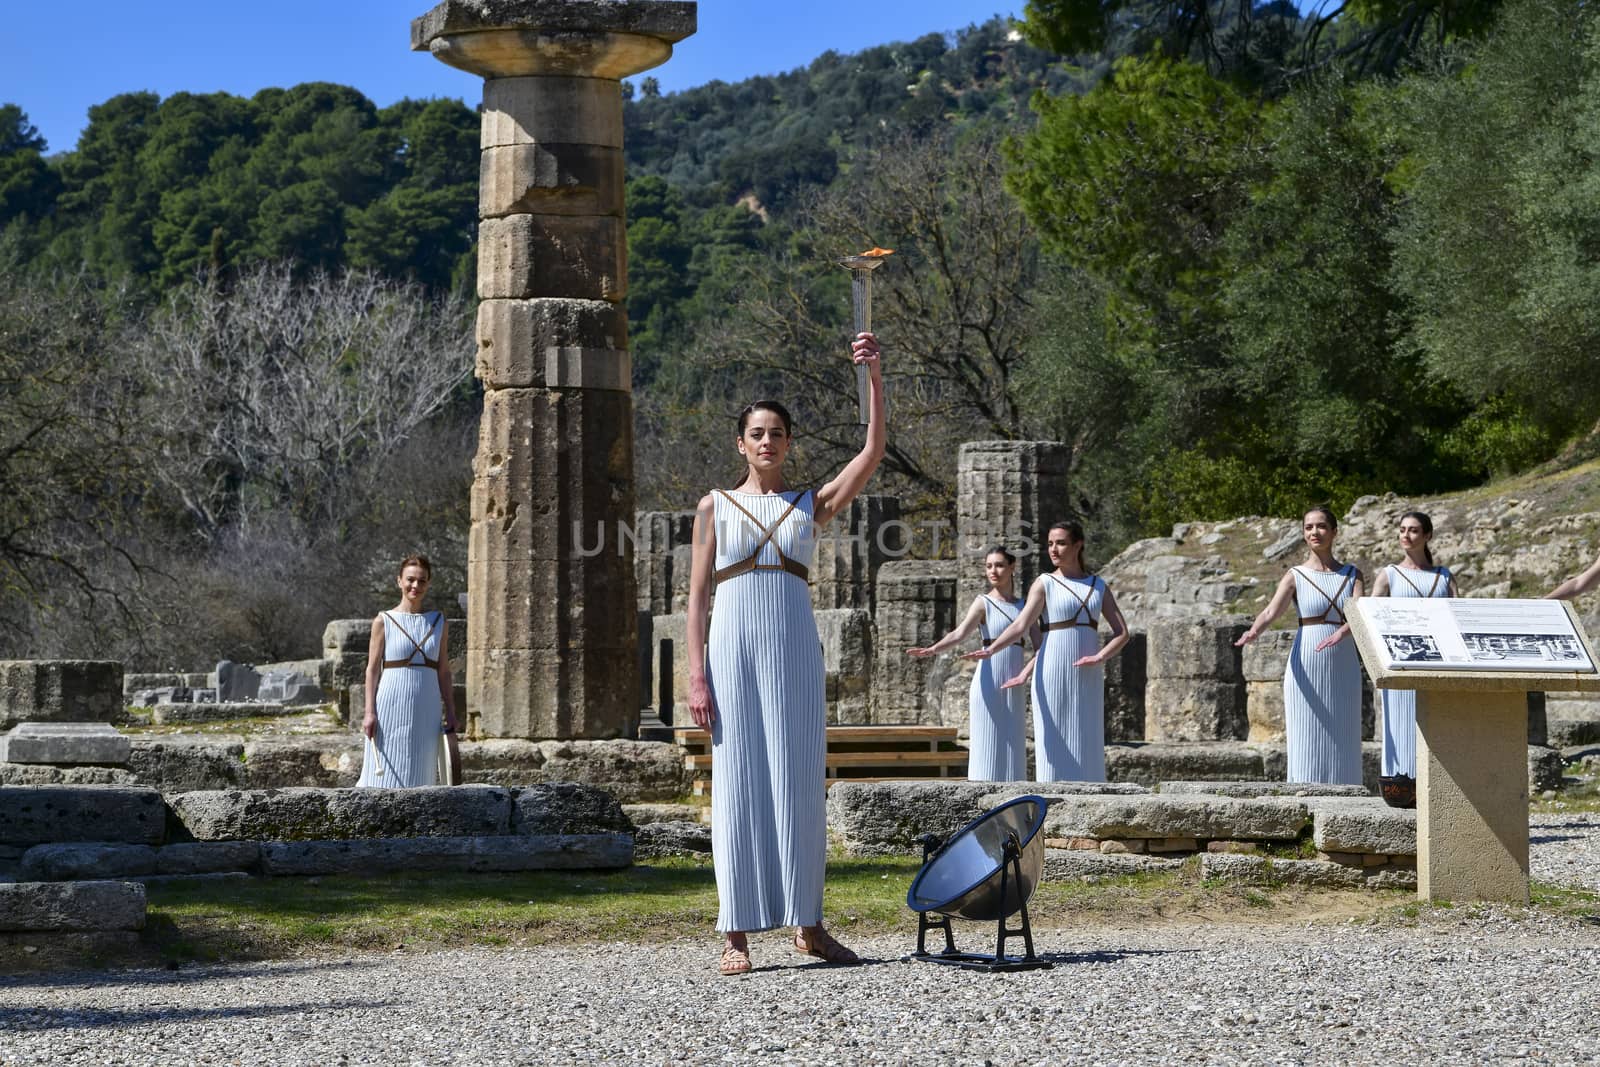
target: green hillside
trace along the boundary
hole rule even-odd
[[[878,278],[875,327],[885,341],[892,433],[875,491],[898,495],[911,518],[949,518],[962,440],[1049,437],[1071,445],[1073,491],[1058,509],[1086,520],[1105,549],[1191,521],[1299,512],[1307,503],[1391,492],[1425,498],[1594,454],[1600,332],[1600,31],[1593,8],[1568,0],[1365,6],[1325,24],[1303,21],[1290,5],[1208,0],[1040,0],[1018,30],[1002,20],[849,55],[828,54],[793,72],[663,96],[648,76],[626,86],[631,345],[635,359],[638,505],[680,509],[730,473],[732,415],[753,397],[781,396],[797,415],[796,482],[824,479],[857,448],[846,275],[835,259],[874,244],[897,250]],[[251,96],[127,93],[95,107],[78,146],[52,153],[14,105],[0,113],[0,654],[97,653],[143,662],[286,658],[304,652],[325,618],[368,611],[388,590],[387,561],[421,545],[437,558],[441,596],[460,588],[478,396],[471,374],[478,119],[461,101],[406,101],[381,109],[348,87],[311,83]]]

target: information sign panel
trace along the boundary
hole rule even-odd
[[[1563,602],[1543,599],[1411,598],[1363,597],[1354,604],[1368,625],[1385,670],[1445,670],[1595,673],[1596,667]]]

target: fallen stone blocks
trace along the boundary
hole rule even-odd
[[[916,839],[923,834],[949,835],[1005,800],[1032,793],[1063,796],[1081,791],[1142,792],[1141,788],[1122,784],[1068,783],[1001,783],[948,780],[906,781],[871,783],[842,782],[828,791],[827,819],[830,832],[846,850],[859,855],[904,853],[917,854],[921,848]]]
[[[917,854],[922,833],[944,836],[1009,798],[1033,792],[1050,801],[1042,832],[1056,871],[1064,876],[1083,877],[1166,869],[1188,855],[1237,857],[1253,863],[1212,862],[1215,878],[1253,871],[1246,880],[1266,878],[1261,862],[1296,860],[1313,866],[1287,868],[1272,878],[1306,884],[1388,886],[1414,879],[1416,848],[1415,812],[1390,809],[1374,796],[1352,795],[1352,788],[1291,783],[1219,782],[1226,795],[1200,792],[1203,783],[1177,782],[1155,794],[1137,787],[1083,783],[1010,783],[1000,791],[984,783],[946,782],[841,783],[829,795],[829,827],[838,843],[854,854],[892,853]],[[1318,850],[1319,860],[1299,859],[1311,847]]]
[[[38,882],[248,874],[378,874],[409,870],[507,871],[626,867],[633,861],[633,827],[614,798],[598,790],[571,782],[508,790],[486,786],[439,787],[409,790],[317,789],[198,791],[175,796],[166,804],[155,790],[57,786],[0,788],[0,873]]]
[[[368,875],[412,871],[462,871],[478,873],[578,869],[620,869],[632,865],[635,844],[631,835],[619,833],[588,834],[446,837],[387,839],[262,842],[261,847],[261,873],[271,876],[344,874]]]
[[[69,660],[0,660],[0,730],[25,722],[115,722],[122,714],[122,663],[113,661]]]
[[[45,723],[27,722],[15,726],[10,733],[0,737],[0,763],[56,765],[121,765],[127,763],[131,752],[131,741],[108,723],[81,723],[77,722]]]
[[[39,844],[67,842],[114,842],[155,845],[165,840],[167,808],[158,791],[145,787],[111,787],[19,786],[0,789],[0,844],[30,846]]]
[[[232,702],[180,703],[157,703],[150,705],[152,722],[159,725],[220,722],[241,719],[273,717],[302,714],[306,711],[305,707],[276,703],[249,701]]]
[[[25,882],[0,885],[0,933],[72,933],[141,930],[147,916],[145,887],[136,883],[100,880],[62,883]]]
[[[1283,859],[1223,853],[1208,853],[1200,857],[1200,871],[1202,878],[1247,885],[1273,885],[1290,884],[1321,888],[1361,888],[1367,884],[1361,871],[1331,863],[1309,860]]]
[[[1048,838],[1092,838],[1099,840],[1167,841],[1174,839],[1196,843],[1189,851],[1197,850],[1200,840],[1243,840],[1296,841],[1312,821],[1305,805],[1289,800],[1246,800],[1223,797],[1150,795],[1125,797],[1072,796],[1051,803],[1043,829]]]

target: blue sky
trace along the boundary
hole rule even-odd
[[[431,7],[429,0],[166,0],[154,3],[81,0],[58,8],[48,3],[11,4],[0,48],[0,102],[20,105],[56,152],[74,147],[89,107],[123,91],[153,90],[164,97],[179,91],[252,94],[263,88],[321,80],[353,85],[382,107],[404,97],[457,96],[475,104],[481,96],[478,79],[409,49],[409,20]],[[1020,15],[1024,0],[699,0],[699,33],[678,46],[672,59],[652,73],[667,91],[791,70],[829,49],[844,52],[980,23],[997,14]]]

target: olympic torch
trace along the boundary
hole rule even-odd
[[[851,270],[854,332],[858,334],[872,331],[872,271],[881,265],[886,257],[893,254],[892,250],[875,247],[860,254],[847,257],[839,261],[841,265]],[[867,425],[870,415],[869,378],[867,366],[857,364],[855,368],[858,393],[859,424]]]

